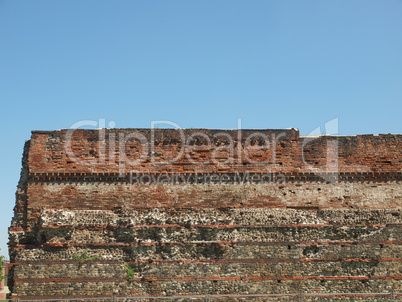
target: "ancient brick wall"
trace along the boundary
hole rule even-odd
[[[43,132],[35,131],[25,147],[9,241],[11,268],[9,279],[14,298],[119,295],[145,295],[314,292],[379,292],[402,291],[401,283],[402,157],[402,135],[374,135],[301,137],[296,129],[276,130],[135,129],[103,129],[99,130],[66,130]]]

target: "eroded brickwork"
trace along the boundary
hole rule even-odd
[[[402,213],[402,135],[382,135],[300,137],[296,129],[280,130],[255,130],[155,129],[103,129],[93,130],[34,132],[24,148],[21,177],[16,196],[15,214],[9,231],[11,267],[9,282],[14,297],[23,298],[118,295],[125,296],[144,295],[317,292],[378,292],[401,291]]]

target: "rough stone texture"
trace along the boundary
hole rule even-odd
[[[8,280],[14,297],[29,298],[97,297],[103,295],[135,296],[140,295],[232,294],[318,292],[401,292],[402,214],[402,135],[361,135],[349,137],[324,136],[320,137],[299,137],[298,130],[223,130],[189,129],[181,131],[169,129],[74,130],[69,141],[69,130],[43,132],[35,131],[25,146],[12,223],[9,230],[11,267]],[[384,297],[362,297],[352,301],[386,301]],[[304,301],[319,301],[320,298],[306,297]],[[218,176],[221,181],[210,180],[211,175]],[[263,301],[267,299],[257,298],[252,301]],[[353,300],[343,297],[343,301]]]

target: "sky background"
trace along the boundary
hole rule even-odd
[[[149,127],[152,120],[169,120],[185,128],[237,128],[237,118],[242,118],[242,128],[299,128],[302,134],[307,134],[334,118],[339,118],[339,134],[346,135],[373,133],[401,133],[402,83],[402,0],[373,1],[369,0],[307,1],[232,0],[94,1],[87,0],[9,1],[0,0],[0,108],[1,112],[0,185],[0,255],[7,255],[7,229],[10,225],[20,171],[24,141],[30,139],[30,130],[54,130],[66,128],[81,120],[98,120],[102,118],[116,123],[116,127],[131,128]]]

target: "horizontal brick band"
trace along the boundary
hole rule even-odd
[[[117,182],[137,184],[137,178],[142,180],[146,177],[145,184],[156,184],[158,179],[164,177],[167,179],[173,175],[180,181],[176,181],[173,177],[170,184],[179,184],[183,183],[190,184],[204,183],[205,179],[209,183],[214,184],[237,183],[264,183],[264,180],[257,181],[255,176],[254,180],[247,179],[247,175],[243,173],[173,173],[166,172],[160,173],[154,173],[149,173],[57,173],[29,173],[28,180],[34,182],[51,182],[55,181],[82,182]],[[286,182],[328,182],[328,180],[343,182],[398,181],[402,181],[402,172],[350,172],[328,173],[277,173],[269,174],[269,182],[267,174],[257,170],[247,172],[251,175],[263,176],[267,179],[265,183],[273,184],[272,179],[281,180],[276,183],[281,186]],[[214,174],[226,177],[215,180],[207,177]]]
[[[203,277],[192,277],[174,278],[176,277],[162,278],[153,277],[149,278],[137,278],[134,280],[139,281],[151,282],[156,281],[156,282],[161,281],[254,281],[277,280],[309,280],[313,279],[324,280],[402,280],[402,276],[398,275],[399,276],[370,276],[372,277],[364,276],[291,276],[287,277],[269,276],[256,276],[234,277],[213,277],[209,278]]]
[[[338,245],[342,246],[353,245],[401,245],[402,241],[392,240],[386,241],[374,241],[370,242],[356,241],[301,241],[297,242],[293,241],[279,242],[242,242],[226,241],[204,242],[152,242],[112,243],[86,243],[88,244],[80,243],[51,243],[35,245],[20,245],[10,246],[14,249],[35,249],[45,247],[110,247],[119,247],[142,246],[193,246],[216,245],[229,246],[233,245],[248,246],[252,245],[259,246],[269,246],[302,245],[300,246],[309,245]]]
[[[189,260],[191,259],[173,260],[154,260],[150,259],[146,260],[140,260],[130,261],[130,263],[293,263],[302,262],[306,263],[315,262],[319,263],[322,262],[364,262],[368,263],[385,262],[402,262],[402,258],[380,258],[382,259],[355,258],[321,259],[301,258],[303,259],[285,258],[280,258],[276,259],[268,258],[261,258],[257,259],[220,259],[216,260],[206,259]]]
[[[230,277],[190,277],[170,277],[162,278],[158,277],[142,278],[134,278],[133,281],[142,282],[155,282],[178,281],[176,282],[185,281],[254,281],[277,280],[310,280],[314,279],[321,280],[402,280],[402,276],[398,275],[398,276],[330,276],[290,276],[286,277],[278,276],[250,276],[236,277],[238,276]],[[26,279],[19,279],[9,280],[13,283],[47,283],[58,282],[62,283],[69,282],[75,283],[90,282],[123,282],[128,280],[124,278],[28,278]]]
[[[402,297],[402,293],[302,293],[302,296],[307,297],[312,297],[316,296],[321,297],[391,297],[392,294],[394,298],[395,297]],[[268,297],[282,298],[287,297],[299,297],[301,293],[275,294],[259,294],[209,294],[208,297],[213,299],[214,298],[227,298]],[[90,295],[66,296],[59,295],[45,296],[26,296],[18,296],[18,298],[22,300],[35,299],[39,300],[54,299],[67,299],[104,298],[109,296]],[[178,294],[176,295],[167,296],[157,295],[112,295],[115,297],[142,298],[147,299],[156,297],[161,298],[165,297],[170,300],[171,299],[197,298],[201,299],[205,299],[206,295],[202,295],[198,294],[192,295]],[[13,301],[17,299],[17,297],[12,297]]]
[[[114,225],[96,226],[88,226],[56,225],[49,225],[42,227],[36,227],[20,228],[22,227],[9,228],[9,233],[25,231],[28,232],[32,231],[49,230],[96,230],[109,230],[132,229],[166,228],[205,229],[242,229],[255,228],[259,229],[273,228],[277,229],[290,228],[339,228],[341,225],[319,224],[297,224],[275,225],[241,225],[207,224],[203,225],[181,224],[166,224],[162,225],[124,225],[118,226]],[[354,225],[342,225],[343,228],[351,228],[353,229],[365,227],[375,228],[394,227],[402,227],[402,224],[359,224],[358,226]]]
[[[290,258],[260,258],[256,259],[218,259],[217,260],[211,259],[190,259],[168,260],[152,259],[128,261],[127,263],[213,263],[283,263],[293,263],[302,262],[306,263],[315,262],[363,262],[367,263],[386,262],[402,262],[402,258],[377,258],[379,259],[371,258],[302,258],[298,259]],[[28,261],[20,261],[13,263],[9,263],[9,267],[18,265],[41,264],[49,264],[53,265],[64,264],[72,264],[79,263],[81,260],[30,260]],[[82,260],[82,262],[89,263],[105,264],[122,263],[118,260]]]
[[[11,280],[8,282],[15,283],[40,283],[65,282],[81,283],[84,282],[123,282],[127,280],[124,278],[28,278],[26,279],[17,279]]]

